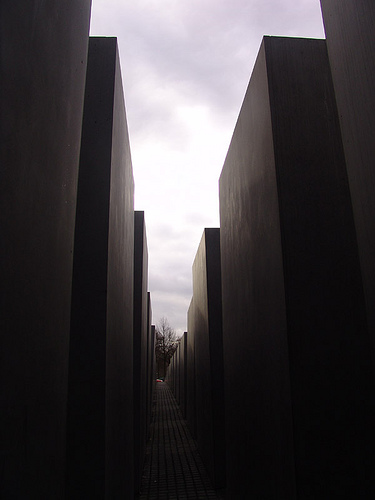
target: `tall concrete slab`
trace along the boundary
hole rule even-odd
[[[149,291],[148,293],[148,308],[147,331],[147,363],[146,370],[147,368],[146,381],[146,433],[148,438],[149,432],[149,427],[151,422],[152,402],[153,398],[154,380],[157,377],[154,377],[155,363],[155,350],[154,333],[152,327],[152,315],[151,296]]]
[[[148,255],[144,211],[136,211],[134,214],[134,316],[133,351],[133,376],[134,398],[134,452],[135,482],[137,492],[140,488],[141,478],[143,467],[145,453],[147,434],[147,362],[149,307],[148,295],[147,291],[148,285]]]
[[[184,332],[180,342],[180,408],[183,416],[186,420],[186,404],[187,382],[187,363],[186,359],[187,353],[187,332]]]
[[[67,455],[67,498],[110,498],[131,497],[133,493],[133,304],[134,238],[134,186],[121,76],[116,38],[90,38],[85,98],[77,204],[72,295],[68,409]]]
[[[178,343],[177,346],[175,353],[175,373],[174,388],[174,392],[177,403],[180,404],[180,368],[181,370],[180,361],[180,343]]]
[[[172,376],[172,382],[171,380],[172,390],[173,392],[176,399],[177,394],[176,393],[177,378],[178,368],[178,354],[176,350],[171,360]]]
[[[221,489],[225,487],[225,440],[224,417],[224,375],[223,356],[222,323],[221,272],[220,247],[220,229],[214,228],[205,229],[193,264],[193,295],[196,312],[193,331],[195,356],[196,398],[196,432],[198,448],[212,482],[216,489]]]
[[[151,349],[153,361],[152,362],[152,388],[151,409],[151,415],[152,413],[153,396],[155,389],[156,385],[157,371],[156,373],[157,368],[156,357],[155,349],[156,339],[156,329],[155,325],[151,325],[151,341],[152,351]]]
[[[227,484],[229,498],[317,498],[358,497],[374,490],[372,472],[374,400],[369,342],[355,230],[339,124],[325,41],[264,37],[220,178],[220,199],[225,389],[226,406]]]
[[[0,222],[0,279],[1,283],[0,330],[0,466],[1,470],[0,493],[1,498],[39,498],[64,499],[66,412],[72,258],[77,184],[91,0],[68,2],[31,0],[20,2],[5,0],[0,3],[0,38],[1,42],[0,77],[0,163],[1,167]]]
[[[187,326],[188,330],[187,334],[186,355],[186,370],[187,374],[186,397],[186,419],[191,433],[196,439],[196,386],[195,363],[194,333],[195,327],[195,308],[194,299],[192,296],[187,315]]]
[[[321,0],[329,57],[337,102],[351,194],[356,228],[367,310],[367,319],[373,342],[373,356],[375,357],[375,197],[375,143],[373,138],[375,127],[375,34],[374,30],[375,18],[375,3],[371,0]]]
[[[177,351],[175,351],[169,361],[169,363],[167,369],[165,381],[169,386],[171,390],[175,397],[176,397],[175,389],[176,375],[177,365],[176,361],[177,357]]]

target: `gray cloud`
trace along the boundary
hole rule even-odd
[[[319,0],[148,0],[125,2],[121,0],[93,0],[91,33],[97,35],[118,36],[135,182],[136,209],[145,211],[149,256],[149,279],[155,323],[164,315],[179,332],[186,330],[186,315],[191,299],[191,268],[204,227],[217,227],[219,223],[218,204],[218,180],[234,127],[263,35],[323,37]]]

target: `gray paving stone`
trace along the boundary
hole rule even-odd
[[[197,449],[196,444],[190,433],[177,403],[168,385],[163,382],[158,382],[156,388],[150,437],[147,448],[140,495],[139,500],[147,500],[176,499],[180,500],[191,499],[219,499],[212,486]]]

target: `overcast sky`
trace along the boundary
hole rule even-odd
[[[114,36],[118,38],[135,184],[135,209],[145,211],[149,258],[149,290],[151,294],[154,324],[164,315],[180,336],[186,329],[188,309],[192,294],[192,264],[205,227],[219,227],[218,181],[235,125],[263,35],[288,36],[323,38],[324,34],[319,0],[92,0],[91,36]]]

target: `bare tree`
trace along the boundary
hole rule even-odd
[[[156,326],[156,342],[155,349],[156,359],[158,370],[158,374],[159,378],[164,378],[172,356],[176,349],[178,344],[175,330],[171,326],[166,318],[162,317],[159,322]]]

